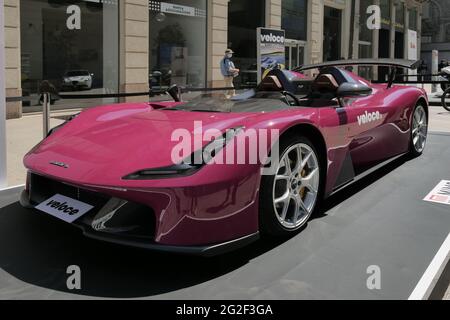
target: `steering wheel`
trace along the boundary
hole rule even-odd
[[[288,91],[284,91],[281,93],[285,96],[288,96],[294,100],[296,106],[300,106],[300,102],[298,98],[292,93]],[[289,104],[291,105],[290,102]]]

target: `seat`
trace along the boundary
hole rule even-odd
[[[325,73],[317,76],[312,85],[312,94],[313,98],[318,98],[330,100],[336,97],[336,92],[339,87],[338,83],[332,74]]]
[[[259,90],[257,91],[274,91],[279,92],[284,90],[283,87],[283,86],[278,78],[274,75],[267,75],[262,81],[259,86]]]
[[[336,92],[339,86],[333,75],[329,74],[321,74],[316,77],[316,78],[313,83],[313,90],[325,93],[328,92]]]

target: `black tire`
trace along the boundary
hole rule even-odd
[[[417,150],[416,146],[414,144],[414,115],[415,115],[418,108],[423,108],[426,118],[426,127],[423,129],[427,138],[428,131],[428,124],[429,120],[427,109],[423,104],[420,103],[415,106],[412,117],[411,118],[411,129],[409,150],[409,154],[411,158],[415,158],[420,156],[423,154],[425,146],[421,150]],[[426,137],[425,140],[425,145],[427,139]]]
[[[316,156],[319,163],[319,184],[317,196],[314,206],[311,213],[305,222],[294,228],[287,228],[282,225],[278,219],[275,211],[273,197],[273,191],[275,180],[275,175],[263,175],[261,178],[259,197],[259,225],[261,234],[268,236],[286,237],[294,234],[302,228],[308,221],[319,209],[323,194],[323,188],[325,179],[325,162],[322,158],[313,142],[305,136],[300,136],[292,135],[281,139],[279,148],[280,154],[280,159],[283,159],[284,154],[292,147],[300,143],[307,145],[312,149]]]
[[[443,106],[445,110],[450,111],[450,102],[446,100],[448,99],[446,98],[450,99],[450,85],[444,92],[441,99],[442,105]]]

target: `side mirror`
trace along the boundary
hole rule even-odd
[[[93,77],[94,77],[94,73],[91,73],[90,76]]]
[[[168,90],[165,92],[168,94],[172,97],[175,102],[181,102],[182,100],[182,95],[181,88],[177,86],[179,85],[173,84],[175,85],[170,86]]]
[[[372,88],[369,87],[361,83],[353,83],[347,82],[342,84],[341,84],[337,90],[337,97],[339,98],[352,97],[361,97],[370,95],[372,92]]]

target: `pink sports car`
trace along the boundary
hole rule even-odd
[[[293,71],[274,70],[254,89],[228,99],[216,91],[185,102],[175,86],[169,92],[175,100],[170,102],[130,103],[101,106],[84,111],[52,130],[47,137],[25,156],[24,163],[28,171],[27,183],[20,200],[22,205],[80,227],[88,237],[119,244],[171,252],[206,255],[219,254],[245,245],[263,236],[285,236],[297,232],[317,209],[323,199],[401,155],[419,156],[424,150],[427,136],[428,104],[426,92],[418,87],[392,85],[397,68],[417,68],[417,62],[385,59],[374,60],[363,59],[331,62],[301,67]],[[343,66],[387,66],[391,69],[388,84],[374,84],[354,74]]]

